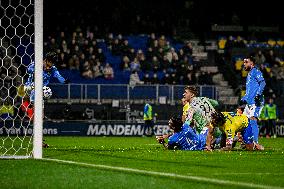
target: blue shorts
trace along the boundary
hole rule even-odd
[[[252,126],[249,124],[242,132],[243,140],[245,144],[252,144],[253,142],[254,137],[253,135]]]

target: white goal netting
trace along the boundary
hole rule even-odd
[[[35,11],[34,0],[0,0],[0,62],[1,66],[0,71],[0,93],[1,97],[0,106],[0,157],[10,157],[14,158],[25,157],[32,157],[33,143],[33,125],[34,109],[30,104],[28,95],[24,92],[24,85],[28,76],[27,67],[34,59],[35,53],[35,45],[34,41],[35,35],[35,28],[34,19]]]

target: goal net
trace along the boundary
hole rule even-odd
[[[42,0],[0,0],[0,62],[1,66],[0,70],[1,76],[0,93],[1,97],[0,106],[0,158],[27,158],[29,157],[42,158],[42,100],[42,30]],[[34,74],[35,82],[33,89],[35,89],[35,103],[31,104],[29,96],[25,89],[25,84],[29,74]],[[28,73],[27,68],[32,62],[36,62],[36,68],[35,73]]]

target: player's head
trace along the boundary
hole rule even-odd
[[[245,105],[240,105],[242,106],[238,106],[236,112],[237,115],[242,115],[244,111],[245,107]]]
[[[182,105],[185,106],[188,101],[184,98],[186,97],[184,97],[180,100],[182,101]]]
[[[181,130],[183,123],[181,118],[182,117],[178,116],[175,115],[171,117],[168,123],[169,123],[170,130],[171,129],[175,131],[173,132],[179,132]]]
[[[247,56],[244,60],[244,69],[247,71],[249,71],[254,67],[255,63],[255,59],[253,55],[251,55]]]
[[[226,119],[224,115],[220,112],[215,111],[215,113],[214,111],[211,115],[211,123],[213,127],[218,127],[223,125],[226,121]]]
[[[198,95],[198,92],[196,87],[194,86],[186,86],[184,89],[183,97],[184,97],[186,101],[190,102],[192,98]]]
[[[54,52],[48,52],[45,57],[44,62],[44,67],[46,70],[50,70],[53,65],[57,60],[57,54]]]

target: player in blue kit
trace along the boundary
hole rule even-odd
[[[196,131],[187,124],[189,123],[183,123],[181,118],[176,116],[173,116],[169,121],[169,127],[174,131],[173,135],[169,137],[168,142],[167,144],[162,136],[157,136],[157,141],[165,146],[165,148],[169,149],[188,150],[202,150],[206,148],[206,142],[208,130],[206,126],[200,134],[196,134]]]
[[[68,83],[68,80],[64,79],[61,75],[57,69],[53,64],[56,62],[57,58],[57,54],[54,52],[50,52],[48,53],[47,53],[43,62],[43,86],[47,86],[49,83],[51,78],[57,78],[60,83]],[[30,101],[33,105],[34,99],[34,94],[35,96],[34,89],[34,79],[35,63],[33,62],[28,66],[27,70],[27,74],[28,72],[29,76],[25,84],[25,90],[26,94],[30,97]]]
[[[68,80],[64,79],[61,75],[57,69],[54,65],[57,59],[57,54],[54,52],[50,52],[48,53],[47,53],[44,60],[43,61],[43,86],[47,86],[49,83],[51,78],[57,78],[60,83],[68,83]],[[35,74],[34,76],[35,68],[35,63],[33,62],[28,66],[27,70],[27,74],[28,72],[29,76],[26,82],[24,87],[25,89],[26,95],[28,95],[30,99],[30,103],[29,108],[33,108],[35,92],[34,87],[34,80]],[[44,146],[46,148],[50,146],[48,144],[43,142],[43,148]]]
[[[250,124],[252,129],[253,137],[253,141],[258,144],[258,138],[259,130],[257,122],[258,117],[259,117],[264,104],[264,102],[263,91],[266,84],[262,74],[260,70],[255,67],[255,58],[252,56],[250,56],[244,59],[244,69],[249,72],[246,79],[246,93],[242,98],[240,102],[240,106],[246,104],[245,108],[244,113],[249,119]]]

